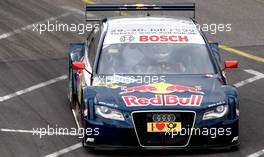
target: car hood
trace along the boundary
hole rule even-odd
[[[169,75],[165,77],[164,81],[151,83],[142,83],[136,80],[136,82],[125,80],[129,82],[121,81],[120,82],[120,78],[116,81],[111,80],[111,82],[104,80],[102,81],[97,78],[93,79],[95,80],[92,87],[88,87],[95,92],[95,96],[96,104],[100,104],[124,110],[128,110],[132,111],[137,110],[145,110],[152,109],[150,110],[167,109],[199,109],[225,102],[226,100],[225,87],[218,77],[217,75],[185,75],[175,76]],[[117,80],[116,78],[113,80]]]

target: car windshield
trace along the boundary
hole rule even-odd
[[[102,49],[100,59],[98,66],[98,74],[203,74],[214,73],[214,69],[211,61],[209,55],[207,48],[205,44],[174,43],[117,43],[113,44],[105,44]]]

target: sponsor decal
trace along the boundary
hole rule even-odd
[[[109,23],[109,29],[107,33],[104,41],[104,45],[122,43],[177,43],[200,44],[205,44],[204,40],[197,29],[196,26],[193,22],[181,20],[168,22],[164,23],[164,21],[161,22],[157,21],[151,21],[151,20],[146,23],[146,21],[139,21],[135,23],[134,22],[118,23],[120,22],[114,23]]]
[[[128,42],[131,42],[135,40],[135,37],[131,35],[123,35],[125,36],[121,36],[120,39],[121,42],[126,42],[124,43]]]
[[[181,123],[179,122],[148,122],[147,125],[147,132],[177,132],[181,131]]]
[[[234,143],[232,142],[238,141],[239,137],[237,136],[235,136],[232,140],[231,142]]]
[[[158,90],[158,88],[152,85],[140,85],[142,86],[138,86],[126,88],[121,89],[124,91],[119,94],[124,94],[136,92],[142,92],[142,93],[146,92],[150,92],[152,93]]]
[[[152,35],[150,36],[146,35],[142,35],[140,36],[139,37],[139,41],[142,42],[183,42],[188,43],[189,41],[189,37],[185,35],[185,36],[168,35],[160,35],[162,36],[156,35]]]
[[[93,143],[95,139],[93,138],[88,138],[87,137],[86,142],[89,142]]]
[[[178,106],[176,105],[185,106],[192,106],[196,107],[200,106],[203,98],[203,95],[192,95],[189,97],[179,97],[175,95],[155,95],[155,97],[148,98],[144,97],[139,98],[139,97],[138,97],[130,95],[126,96],[122,96],[122,98],[125,103],[127,107],[139,107],[152,105],[155,106]]]
[[[162,82],[158,82],[160,83],[155,83],[144,85],[137,86],[133,87],[122,88],[122,92],[119,94],[124,94],[136,92],[140,92],[145,93],[143,92],[148,92],[156,94],[167,94],[177,92],[181,93],[186,92],[197,94],[203,94],[205,93],[201,91],[201,87],[197,86],[193,87],[180,85],[176,85],[168,83]]]
[[[219,102],[207,105],[209,106],[207,107],[213,107],[221,105],[226,104],[226,101],[219,101]]]
[[[185,86],[181,85],[176,85],[168,83],[161,82],[159,83],[155,83],[146,85],[134,86],[136,87],[121,88],[122,92],[119,94],[127,94],[136,92],[147,93],[145,92],[156,94],[155,97],[148,98],[146,97],[138,97],[131,95],[122,96],[122,98],[125,103],[127,107],[146,106],[152,105],[155,106],[174,106],[178,105],[185,106],[200,106],[202,101],[204,92],[201,91],[201,87],[196,86],[196,87]],[[190,97],[180,97],[176,95],[170,95],[170,94],[176,92],[181,93],[186,92],[191,93]],[[198,94],[202,94],[203,95],[198,95]]]
[[[101,105],[108,106],[114,108],[118,108],[118,106],[119,105],[110,103],[99,101],[98,104]]]

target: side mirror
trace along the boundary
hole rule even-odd
[[[72,64],[72,68],[75,70],[84,70],[88,72],[88,73],[92,75],[92,72],[88,71],[86,68],[84,63],[82,62],[73,62]]]
[[[72,63],[72,68],[75,70],[84,70],[85,68],[85,64],[81,62],[76,62]]]
[[[238,68],[238,66],[239,62],[235,60],[231,60],[229,61],[225,61],[224,64],[225,66],[223,70],[222,68],[222,71],[226,69],[229,69]]]

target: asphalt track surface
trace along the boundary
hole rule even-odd
[[[264,96],[264,79],[260,73],[264,73],[264,62],[257,61],[225,50],[220,50],[224,61],[234,59],[240,61],[240,69],[228,71],[229,83],[234,84],[252,78],[254,80],[244,82],[243,86],[239,87],[240,107],[240,139],[241,145],[239,151],[147,151],[141,152],[116,151],[90,152],[79,145],[80,140],[74,136],[45,136],[41,138],[30,133],[19,132],[18,130],[31,130],[35,128],[47,127],[48,125],[68,128],[77,127],[68,104],[66,92],[67,83],[65,77],[67,70],[67,64],[68,42],[82,42],[86,35],[80,35],[75,32],[46,32],[40,35],[38,32],[34,32],[30,26],[34,23],[40,22],[45,23],[46,19],[55,20],[64,23],[84,23],[84,16],[80,14],[84,7],[82,2],[70,0],[26,0],[22,1],[12,0],[0,0],[0,130],[0,157],[31,157],[48,155],[53,156],[61,155],[66,157],[75,156],[185,156],[246,156],[264,149]],[[197,2],[198,6],[197,11],[197,19],[199,23],[232,23],[232,32],[218,32],[215,34],[206,33],[209,40],[220,42],[220,43],[263,59],[264,55],[264,35],[263,31],[264,19],[264,0],[201,0]],[[251,69],[258,72],[257,80],[255,75],[244,71],[247,69]],[[46,81],[56,78],[62,76],[60,80],[47,83]],[[45,82],[36,88],[32,88],[28,91],[22,90]],[[3,97],[20,90],[23,93],[17,93],[10,97]],[[96,1],[96,3],[108,2],[110,1]],[[110,13],[104,13],[108,16],[115,15]],[[141,1],[144,2],[159,2],[157,1]],[[14,132],[5,129],[15,129]]]

